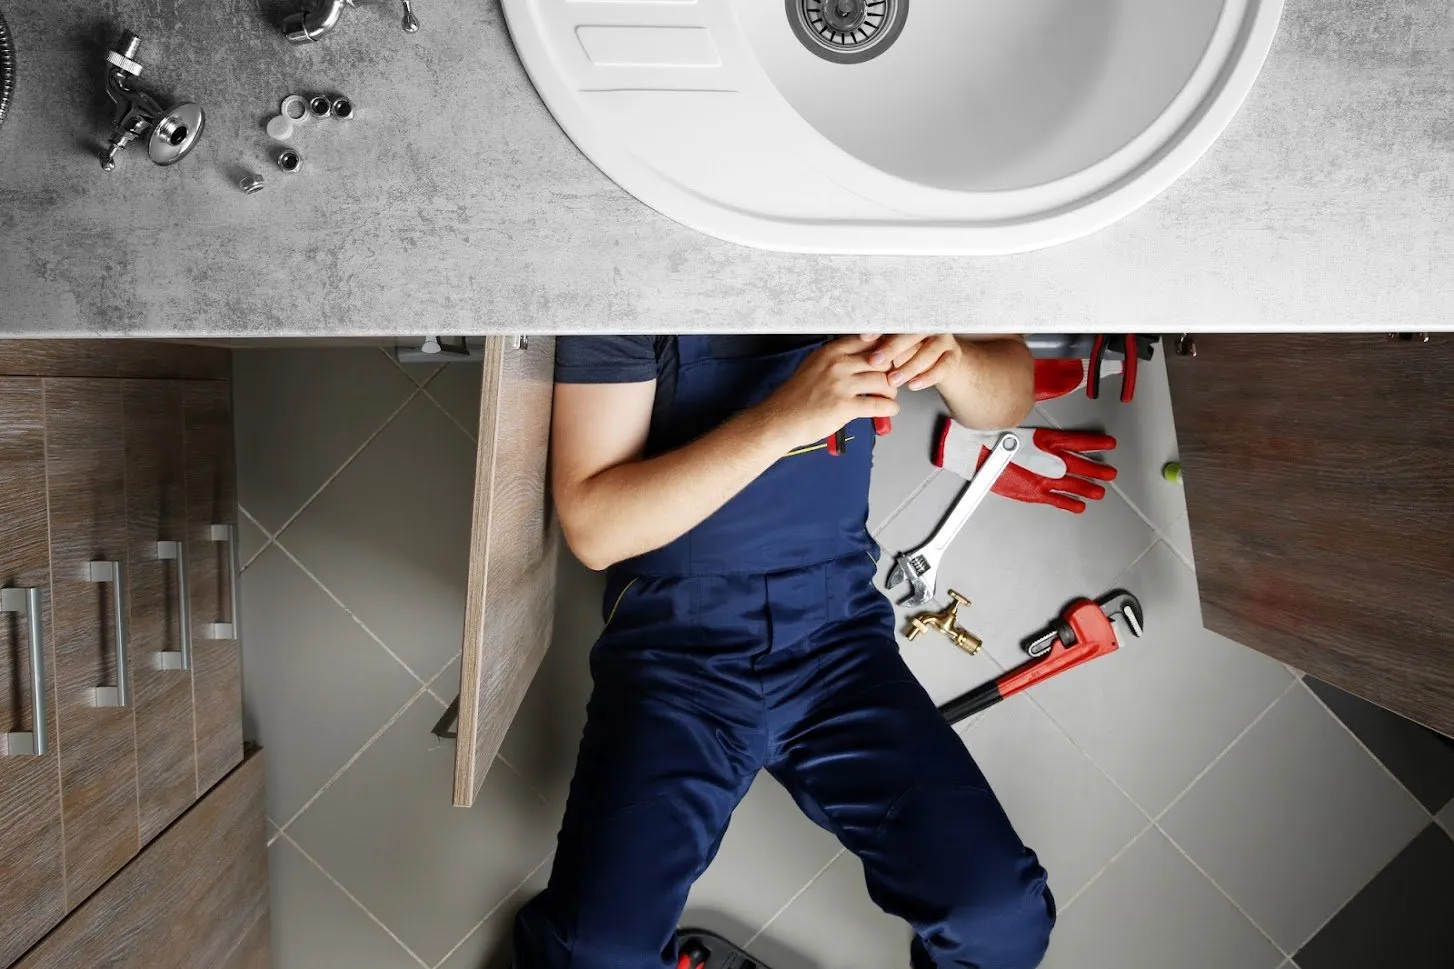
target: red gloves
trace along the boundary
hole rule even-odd
[[[1038,402],[1067,395],[1087,384],[1087,362],[1078,358],[1037,358],[1034,362],[1034,399]],[[1100,365],[1101,377],[1123,373],[1123,362],[1119,360],[1103,360]]]
[[[1083,455],[1115,449],[1116,438],[1102,433],[1026,427],[1014,429],[1021,442],[1010,463],[992,488],[993,493],[1023,502],[1047,504],[1077,514],[1085,510],[1086,502],[1103,498],[1106,490],[1100,482],[1113,480],[1117,473],[1114,467],[1091,460]],[[989,447],[1001,432],[981,432],[968,429],[945,417],[933,463],[969,478],[990,454]]]

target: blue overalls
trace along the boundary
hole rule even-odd
[[[734,809],[760,769],[767,768],[811,818],[861,858],[872,900],[912,924],[914,966],[1032,969],[1042,959],[1055,916],[1045,872],[1019,839],[981,772],[898,654],[892,607],[874,585],[874,545],[865,528],[873,436],[870,421],[854,421],[846,454],[833,458],[822,447],[786,456],[709,518],[673,543],[610,569],[606,598],[607,626],[590,654],[594,688],[549,886],[517,916],[514,959],[517,969],[665,969],[675,966],[674,932],[692,884],[712,860]],[[681,336],[677,392],[662,429],[668,447],[677,447],[772,393],[817,346],[756,357],[714,357],[711,338]]]

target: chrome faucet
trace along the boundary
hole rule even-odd
[[[165,166],[177,163],[195,147],[205,127],[205,116],[201,107],[192,103],[183,103],[166,110],[150,95],[136,88],[133,83],[142,72],[144,66],[136,60],[141,40],[133,33],[126,31],[107,55],[106,92],[114,105],[113,130],[109,143],[100,153],[100,165],[105,172],[115,169],[117,155],[134,141],[145,138],[148,157],[157,164]]]
[[[304,0],[302,10],[287,16],[283,22],[283,32],[290,43],[300,45],[318,42],[338,24],[345,6],[360,6],[389,0]],[[412,0],[402,0],[403,8],[402,29],[407,33],[415,33],[419,28],[419,22],[413,11]]]

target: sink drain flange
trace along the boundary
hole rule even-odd
[[[888,49],[901,31],[907,15],[908,0],[785,0],[788,20],[799,41],[812,52],[829,61],[846,64],[859,63],[872,59]]]

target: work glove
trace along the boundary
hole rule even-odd
[[[1115,449],[1117,441],[1113,436],[1094,432],[1022,427],[1013,429],[1020,440],[1020,446],[1012,456],[1011,462],[994,484],[991,492],[1022,502],[1047,504],[1077,514],[1085,510],[1086,502],[1102,499],[1106,490],[1100,482],[1115,480],[1117,472],[1114,467],[1092,460],[1084,455]],[[969,429],[947,417],[943,419],[933,463],[969,479],[988,456],[992,445],[1003,431],[980,431]]]
[[[1034,399],[1038,402],[1065,396],[1086,386],[1088,374],[1087,361],[1077,358],[1037,358],[1034,362],[1034,375],[1033,379]],[[1103,360],[1100,364],[1100,374],[1102,378],[1123,373],[1123,360]]]

